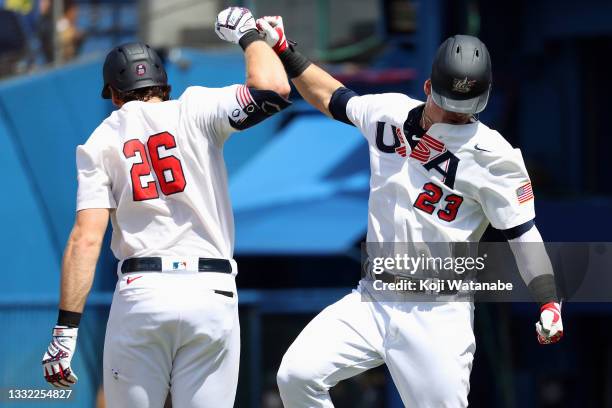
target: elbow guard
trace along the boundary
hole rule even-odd
[[[291,102],[273,91],[250,88],[243,86],[238,91],[236,96],[240,109],[235,109],[229,120],[232,127],[238,130],[243,130],[253,126],[271,116],[281,111],[291,105]]]

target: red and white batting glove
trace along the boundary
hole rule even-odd
[[[52,339],[50,344],[42,359],[43,373],[46,381],[56,387],[67,388],[76,383],[78,379],[72,370],[70,365],[76,346],[78,328],[70,328],[66,326],[55,326],[52,333]]]
[[[536,329],[538,341],[541,344],[550,344],[558,342],[563,336],[563,328],[561,314],[561,307],[559,303],[551,302],[542,306],[541,309],[540,319],[536,324]]]
[[[266,42],[278,54],[280,54],[287,49],[288,45],[287,39],[285,35],[283,21],[281,16],[266,16],[256,21],[256,25],[261,34],[263,35]]]
[[[235,44],[238,44],[241,38],[250,31],[258,32],[251,12],[247,8],[239,7],[229,7],[219,13],[215,25],[215,32],[221,39]]]

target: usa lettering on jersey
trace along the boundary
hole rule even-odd
[[[449,151],[444,144],[427,134],[424,134],[412,149],[409,157],[413,158],[420,162],[427,171],[436,170],[442,177],[442,182],[452,190],[454,187],[459,158]],[[377,122],[376,146],[382,153],[396,153],[405,158],[407,152],[406,139],[399,128],[391,125],[394,141],[394,145],[386,145],[384,142],[384,131],[387,124],[383,122]]]

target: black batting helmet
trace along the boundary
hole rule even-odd
[[[110,87],[122,92],[153,86],[163,86],[167,85],[167,75],[162,62],[158,55],[149,45],[138,42],[134,42],[121,45],[116,47],[107,54],[103,69],[103,75],[104,85],[102,91],[102,98],[107,99],[111,98]]]
[[[431,80],[433,101],[443,109],[448,111],[467,114],[475,114],[484,110],[487,104],[491,87],[492,79],[491,60],[486,46],[476,37],[464,35],[457,35],[449,38],[439,47],[432,65]]]

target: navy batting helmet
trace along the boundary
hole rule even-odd
[[[467,114],[475,114],[484,110],[487,104],[491,87],[492,79],[491,60],[486,46],[476,37],[464,35],[457,35],[449,38],[439,47],[432,65],[431,80],[433,101],[442,108],[448,111]]]
[[[153,86],[163,86],[167,85],[167,75],[162,62],[157,53],[150,47],[146,44],[137,42],[120,45],[116,47],[107,54],[103,69],[103,75],[104,85],[102,91],[102,97],[109,100],[111,97],[110,87],[122,92]]]

